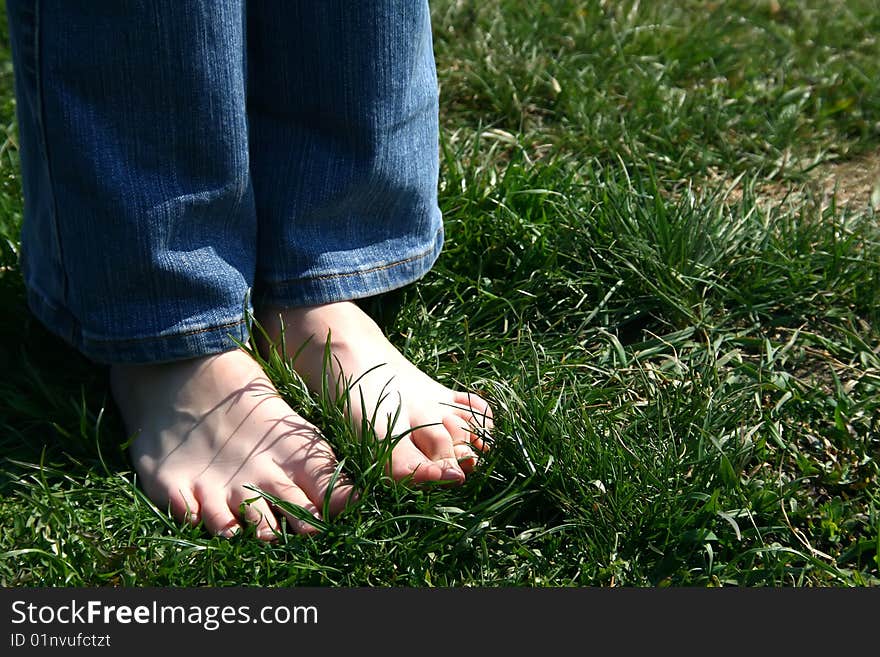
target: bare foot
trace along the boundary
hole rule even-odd
[[[325,347],[329,333],[332,358],[327,371],[329,392],[334,395],[349,388],[350,416],[356,430],[374,418],[373,429],[380,438],[395,438],[404,434],[392,451],[391,474],[397,481],[411,475],[416,483],[431,481],[461,482],[474,468],[478,452],[489,448],[482,436],[492,427],[492,412],[486,401],[472,393],[453,391],[423,373],[403,356],[388,340],[372,319],[351,301],[325,305],[287,309],[263,308],[256,318],[273,342],[278,345],[283,325],[286,352],[290,358],[299,351],[292,365],[314,392],[321,390]],[[368,416],[363,417],[361,398]]]
[[[115,366],[111,368],[111,388],[132,440],[130,453],[145,492],[159,507],[169,507],[176,519],[196,524],[201,520],[209,531],[228,536],[240,530],[242,521],[255,523],[258,537],[271,541],[279,527],[277,509],[245,485],[251,485],[283,500],[301,506],[318,518],[338,461],[315,427],[298,415],[282,400],[257,363],[241,349],[217,355],[158,365]],[[329,509],[333,515],[342,510],[354,490],[348,481],[340,477],[331,493]],[[286,514],[293,532],[310,533],[317,531],[311,523]]]

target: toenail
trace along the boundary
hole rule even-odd
[[[297,520],[295,528],[297,534],[313,534],[318,532],[318,529],[315,525],[304,520]]]
[[[460,470],[453,468],[449,468],[444,470],[441,476],[442,479],[451,481],[455,480],[459,480],[464,478],[464,474]]]

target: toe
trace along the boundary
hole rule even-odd
[[[414,429],[409,435],[412,441],[427,458],[433,461],[439,461],[445,459],[454,458],[453,439],[443,422],[434,422],[429,424],[414,424]]]
[[[400,439],[393,448],[390,469],[390,474],[395,480],[399,481],[411,476],[414,483],[422,483],[442,480],[444,471],[441,465],[430,460],[412,441],[409,434]]]
[[[229,495],[229,507],[237,511],[239,515],[249,524],[255,525],[256,534],[259,539],[268,541],[276,539],[278,528],[278,523],[266,500],[254,491],[240,487]]]
[[[458,410],[465,412],[476,427],[489,431],[494,427],[493,413],[491,408],[487,401],[475,393],[469,392],[456,392],[454,395],[454,402]]]
[[[180,522],[187,522],[193,525],[197,525],[200,520],[200,508],[195,496],[191,490],[177,489],[168,495],[169,504],[172,515]]]
[[[338,463],[334,457],[315,463],[309,463],[303,477],[296,479],[307,496],[317,507],[323,509],[329,493],[329,511],[331,518],[339,513],[352,501],[356,499],[356,492],[350,480],[344,472],[337,473]]]
[[[470,447],[461,445],[455,446],[456,460],[459,466],[466,476],[472,473],[477,465],[478,457],[474,451]]]
[[[296,457],[282,462],[276,462],[279,468],[278,475],[289,484],[295,482],[305,493],[309,500],[317,507],[323,509],[326,496],[330,490],[329,511],[331,517],[341,512],[349,502],[356,497],[353,486],[347,476],[341,472],[337,475],[338,461],[329,444],[316,434],[315,438],[311,440],[298,452]]]
[[[453,439],[443,422],[418,426],[410,435],[412,442],[423,454],[440,467],[441,473],[439,479],[446,481],[460,481],[464,479],[464,473],[459,466],[453,445]]]
[[[206,528],[213,534],[229,538],[241,530],[241,526],[235,514],[230,508],[223,490],[219,487],[212,489],[208,487],[201,487],[195,492],[199,502],[201,518]]]
[[[278,477],[265,487],[266,492],[292,505],[300,507],[304,511],[298,516],[281,507],[278,508],[286,517],[293,532],[297,534],[313,534],[319,531],[318,527],[305,518],[312,517],[321,520],[320,511],[301,488],[288,479]]]
[[[466,420],[456,413],[451,413],[444,418],[443,423],[452,438],[454,457],[465,474],[472,472],[476,464],[477,456],[471,446],[478,441],[477,448],[482,448],[482,441],[475,436]]]
[[[456,428],[461,427],[467,434],[466,442],[481,451],[487,451],[489,448],[489,440],[494,424],[491,415],[485,414],[478,410],[456,405],[448,414],[455,417]]]

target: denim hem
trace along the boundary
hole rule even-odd
[[[33,290],[28,290],[27,299],[30,310],[48,330],[78,350],[86,357],[94,362],[104,364],[138,364],[167,362],[217,354],[237,349],[242,344],[247,344],[250,336],[249,318],[244,316],[243,309],[239,306],[229,314],[229,319],[198,328],[160,335],[137,338],[98,338],[84,335],[79,322],[66,311],[56,306]]]
[[[283,307],[293,307],[308,306],[366,298],[403,287],[423,277],[434,265],[442,250],[444,239],[444,234],[442,226],[436,233],[432,244],[425,250],[392,262],[378,263],[366,269],[342,271],[314,275],[290,280],[267,283],[262,281],[257,295],[259,303]]]

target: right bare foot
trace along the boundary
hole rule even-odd
[[[250,485],[304,508],[320,519],[326,495],[338,463],[332,451],[315,427],[295,413],[277,392],[256,362],[241,349],[207,357],[155,365],[120,365],[111,367],[111,388],[132,440],[130,453],[144,490],[157,506],[169,507],[177,520],[203,524],[212,533],[229,536],[240,530],[242,521],[255,523],[258,537],[272,541],[279,526],[275,507],[245,485]],[[342,510],[354,492],[349,480],[339,477],[330,495],[329,511],[332,516]],[[294,532],[314,533],[315,525],[285,513]]]
[[[476,465],[479,453],[489,449],[487,438],[493,426],[492,411],[488,403],[475,393],[450,389],[420,370],[393,346],[377,324],[353,302],[346,301],[307,307],[264,307],[258,310],[258,321],[266,333],[257,339],[264,354],[278,348],[284,339],[284,352],[295,355],[291,364],[315,393],[323,393],[325,385],[332,399],[337,400],[341,394],[347,395],[346,414],[357,432],[369,425],[380,439],[395,439],[388,471],[397,480],[411,478],[417,484],[432,482],[461,483]],[[328,346],[332,357],[325,363],[325,350]]]

